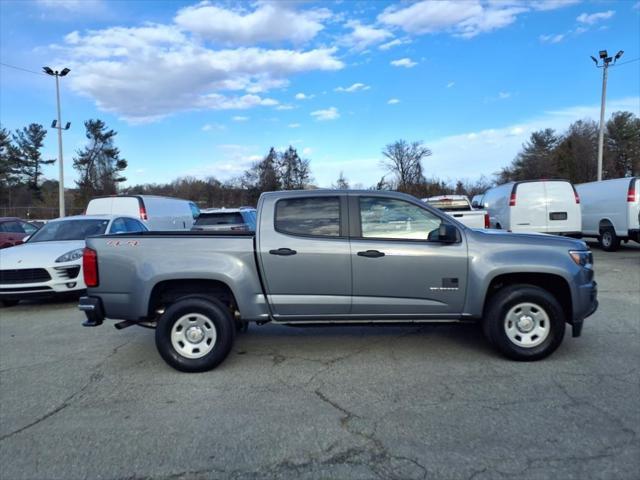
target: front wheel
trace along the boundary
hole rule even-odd
[[[485,334],[490,343],[508,358],[521,361],[531,361],[543,359],[555,351],[563,340],[565,329],[565,317],[562,307],[553,295],[544,289],[532,285],[520,284],[506,287],[497,292],[489,301],[483,325]]]
[[[178,370],[186,372],[201,372],[211,370],[221,363],[227,356],[232,348],[235,332],[235,327],[230,311],[220,302],[214,299],[198,297],[188,297],[179,300],[169,306],[159,319],[155,334],[156,346],[161,356],[169,365]]]

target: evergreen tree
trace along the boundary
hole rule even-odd
[[[104,121],[98,120],[89,120],[84,123],[86,130],[86,136],[89,144],[83,149],[78,151],[73,161],[73,166],[79,173],[80,178],[76,183],[79,188],[81,201],[86,201],[97,195],[111,195],[117,193],[117,184],[127,180],[120,174],[127,168],[127,160],[120,158],[120,150],[114,146],[114,138],[117,133],[113,130],[108,130]]]
[[[15,160],[14,165],[18,173],[24,180],[30,189],[34,191],[39,198],[40,194],[40,187],[42,172],[42,166],[52,164],[56,161],[55,159],[45,160],[42,159],[41,151],[47,133],[43,126],[39,124],[32,123],[27,127],[17,131],[13,136],[15,144],[15,150],[9,146],[9,151],[14,153]]]
[[[606,132],[607,136],[604,151],[604,157],[603,178],[617,178],[627,176],[640,175],[640,119],[630,112],[614,112],[606,125]]]
[[[301,159],[296,149],[290,146],[280,157],[278,166],[282,189],[287,190],[304,189],[310,181],[310,174],[309,161]]]
[[[12,143],[9,131],[4,128],[0,127],[0,184],[3,188],[15,185],[19,180],[19,173],[17,152],[15,147]]]

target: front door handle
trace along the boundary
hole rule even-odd
[[[371,258],[377,258],[385,256],[385,253],[381,252],[377,250],[369,250],[365,251],[357,252],[358,257],[359,256]]]
[[[289,248],[280,248],[278,249],[274,249],[269,251],[269,253],[273,255],[288,256],[294,255],[298,252],[295,250],[293,250]]]

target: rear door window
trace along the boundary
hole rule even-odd
[[[341,235],[340,228],[340,202],[339,197],[326,197],[311,197],[284,199],[277,202],[275,216],[275,229],[279,232],[293,235],[310,236],[338,237]]]

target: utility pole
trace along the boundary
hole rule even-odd
[[[606,102],[606,90],[608,75],[608,69],[611,64],[615,65],[618,59],[625,53],[621,50],[616,54],[614,58],[608,56],[607,50],[603,50],[599,52],[599,58],[603,61],[601,66],[595,57],[591,56],[591,58],[595,63],[597,68],[603,68],[603,76],[601,102],[600,122],[599,131],[597,165],[597,181],[602,181],[603,159],[605,110]]]
[[[57,113],[57,120],[53,120],[51,127],[58,130],[58,142],[59,182],[59,216],[64,218],[65,214],[64,179],[63,153],[62,138],[62,129],[67,130],[71,127],[69,121],[63,129],[61,118],[60,96],[59,87],[59,78],[67,75],[70,71],[67,67],[60,71],[55,70],[55,71],[48,67],[43,67],[44,72],[47,74],[55,77],[56,85]]]

